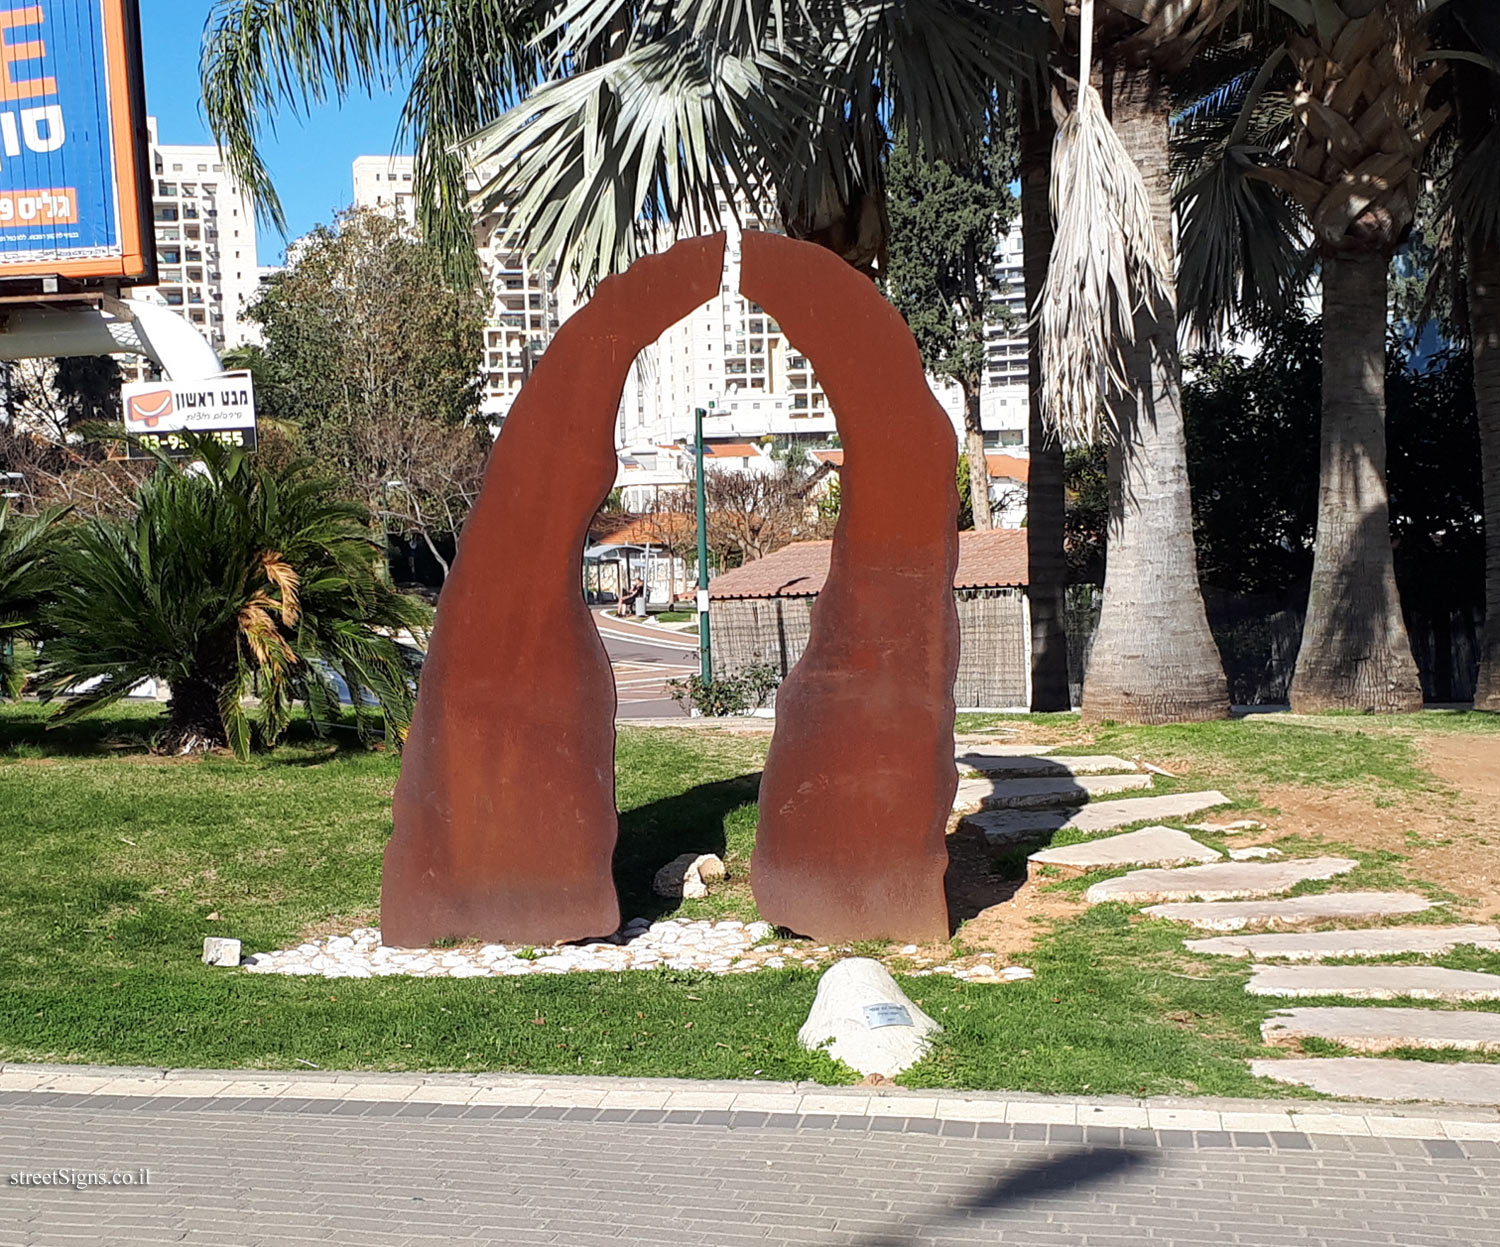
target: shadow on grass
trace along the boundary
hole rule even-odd
[[[1000,1210],[1013,1202],[1069,1193],[1076,1188],[1119,1178],[1148,1162],[1148,1156],[1143,1152],[1117,1148],[1074,1149],[1049,1160],[1037,1161],[1008,1170],[993,1180],[983,1192],[948,1207],[937,1209],[927,1218],[907,1218],[907,1226],[897,1227],[894,1232],[859,1240],[856,1247],[908,1247],[946,1223],[969,1224],[971,1218]],[[1054,1228],[1067,1229],[1065,1222]]]
[[[758,799],[760,771],[724,780],[699,785],[685,791],[621,812],[619,837],[614,857],[613,871],[623,913],[656,919],[675,910],[681,904],[677,899],[658,897],[651,889],[657,869],[684,853],[713,854],[726,859],[728,846],[725,821],[733,811]]]

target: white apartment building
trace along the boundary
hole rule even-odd
[[[704,407],[710,414],[704,430],[707,438],[789,437],[816,443],[836,436],[834,415],[809,361],[788,342],[773,318],[725,284],[716,298],[671,328],[641,356],[622,405],[619,441],[626,446],[692,439],[694,408]],[[1025,447],[1028,423],[1027,344],[1024,329],[1024,291],[1021,279],[1021,237],[1017,224],[997,253],[997,276],[1002,289],[995,299],[1014,316],[1015,328],[996,327],[989,332],[986,371],[981,391],[981,423],[991,448],[1021,449]],[[963,427],[962,397],[958,385],[932,380],[933,391],[960,433]],[[739,263],[740,229],[725,209],[730,268]]]
[[[981,423],[986,433],[986,442],[993,447],[1016,448],[1026,446],[1029,426],[1028,340],[1026,330],[1027,313],[1024,281],[1022,231],[1018,217],[997,250],[995,275],[997,291],[991,303],[1006,323],[994,324],[987,332],[986,372],[981,393]]]
[[[256,326],[244,315],[259,289],[260,275],[254,207],[227,169],[215,145],[175,145],[160,142],[156,117],[148,118],[158,270],[158,285],[131,289],[128,297],[154,301],[175,309],[198,328],[218,352],[259,340]],[[143,360],[126,366],[127,375],[147,365]]]
[[[362,155],[352,161],[353,201],[355,208],[370,208],[388,212],[414,227],[417,219],[413,181],[414,160],[411,156],[394,156]]]
[[[490,307],[484,332],[483,386],[480,412],[492,423],[501,423],[537,360],[550,343],[562,316],[571,311],[575,302],[564,293],[560,310],[558,284],[550,272],[535,269],[505,232],[501,219],[492,216],[476,222],[476,236],[482,271],[489,289]],[[413,180],[414,160],[409,156],[366,156],[357,157],[353,163],[354,206],[388,212],[415,229],[416,205]]]
[[[825,444],[838,434],[833,412],[808,359],[788,342],[775,320],[725,282],[716,297],[673,326],[641,354],[626,381],[615,438],[632,471],[622,463],[620,484],[642,485],[653,473],[640,465],[665,460],[665,448],[692,443],[695,408],[707,410],[706,440],[743,442],[775,437]],[[580,300],[571,284],[531,266],[495,216],[476,223],[482,265],[491,290],[491,310],[485,336],[483,412],[495,423],[502,420],[534,365]],[[1014,316],[1015,328],[996,327],[989,335],[987,367],[981,394],[981,418],[989,447],[1025,454],[1028,414],[1020,229],[1017,223],[997,252],[998,302]],[[360,156],[353,165],[354,205],[388,211],[414,226],[413,160],[404,156]],[[960,434],[964,425],[959,387],[934,381],[933,390]],[[742,229],[725,202],[721,206],[731,272],[739,263]],[[740,218],[748,227],[776,228],[741,204]]]

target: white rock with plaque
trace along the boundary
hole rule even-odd
[[[839,961],[822,976],[808,1019],[799,1032],[799,1042],[808,1049],[826,1048],[828,1053],[861,1073],[893,1077],[919,1061],[927,1053],[931,1035],[942,1027],[913,1003],[879,962],[864,957]]]

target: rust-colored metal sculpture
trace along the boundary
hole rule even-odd
[[[901,317],[869,281],[824,249],[770,234],[745,234],[740,289],[776,319],[790,342],[810,359],[835,412],[845,453],[838,524],[829,575],[813,610],[808,648],[778,692],[776,729],[761,784],[759,829],[750,873],[753,891],[765,919],[819,940],[947,938],[949,926],[943,883],[947,862],[945,831],[957,783],[953,746],[959,632],[952,587],[957,560],[956,441],[951,423],[930,392],[916,344]]]
[[[564,326],[511,410],[444,592],[396,794],[394,835],[386,855],[381,926],[385,943],[408,946],[466,937],[541,944],[611,933],[620,922],[610,863],[617,832],[613,774],[615,694],[608,659],[579,589],[586,527],[616,477],[612,427],[628,368],[640,350],[719,290],[724,236],[683,242],[611,279]],[[869,281],[822,248],[769,234],[744,234],[741,287],[813,362],[838,417],[846,451],[839,522],[829,576],[813,614],[810,646],[778,695],[778,724],[762,784],[752,886],[765,918],[821,940],[943,938],[947,933],[944,830],[957,782],[952,750],[958,629],[951,587],[957,559],[956,438],[927,385],[915,342],[897,313]]]
[[[638,353],[675,322],[717,294],[722,276],[723,234],[686,241],[602,283],[593,298],[564,324],[510,411],[444,591],[395,798],[395,832],[385,854],[381,920],[385,944],[419,947],[447,937],[548,943],[613,933],[620,923],[611,865],[618,824],[614,796],[614,685],[608,657],[580,592],[582,555],[588,524],[614,483],[617,470],[612,431],[628,370]]]

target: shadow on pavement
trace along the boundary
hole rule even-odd
[[[1016,1202],[1069,1192],[1079,1187],[1122,1176],[1149,1161],[1149,1155],[1141,1151],[1115,1148],[1077,1149],[1053,1158],[1007,1168],[984,1192],[951,1206],[936,1209],[929,1219],[904,1218],[906,1225],[893,1227],[891,1232],[857,1241],[854,1247],[908,1247],[918,1241],[918,1235],[929,1232],[945,1223],[966,1221],[971,1215],[994,1211]]]

